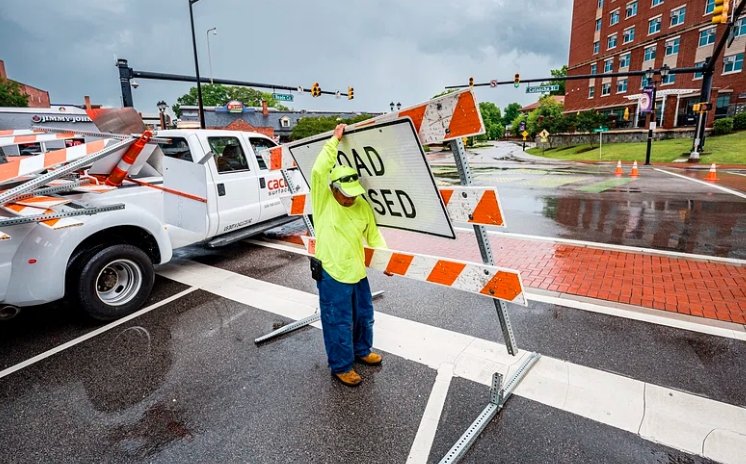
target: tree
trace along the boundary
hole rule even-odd
[[[567,65],[565,65],[561,68],[557,69],[553,69],[550,71],[553,78],[562,78],[567,77],[567,73],[568,69]],[[565,87],[566,80],[560,80],[562,81],[557,81],[549,82],[555,84],[559,84],[559,90],[550,92],[550,95],[565,95],[565,91],[566,85]]]
[[[263,99],[267,101],[268,106],[282,110],[287,110],[288,108],[278,102],[273,98],[271,93],[262,92],[252,88],[237,86],[225,86],[221,84],[201,84],[203,104],[205,106],[224,106],[228,101],[237,100],[248,106],[256,106]],[[190,88],[188,93],[178,98],[177,103],[172,106],[172,108],[177,117],[181,117],[181,106],[196,106],[198,103],[197,86]]]
[[[363,113],[350,118],[343,119],[336,116],[329,116],[307,117],[301,118],[291,132],[291,140],[297,140],[312,136],[321,133],[333,130],[337,124],[343,123],[348,125],[365,120],[370,119],[371,115]]]
[[[503,121],[502,121],[504,126],[511,125],[520,114],[520,109],[523,107],[519,103],[515,102],[507,105],[504,110]]]
[[[603,126],[606,122],[607,117],[595,110],[581,112],[575,116],[576,125],[576,129],[581,132],[587,132],[589,135],[589,142],[592,148],[595,138],[592,131],[596,128]]]
[[[480,102],[479,105],[480,112],[485,126],[485,134],[478,137],[479,139],[496,140],[502,137],[503,131],[502,119],[499,107],[497,107],[493,102]]]
[[[28,95],[23,92],[20,85],[17,82],[5,79],[0,79],[0,107],[28,107]]]

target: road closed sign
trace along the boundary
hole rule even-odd
[[[355,168],[366,191],[365,198],[372,207],[378,225],[388,227],[413,231],[451,238],[455,238],[454,231],[426,160],[425,155],[411,119],[404,118],[346,131],[338,147],[337,162]],[[312,167],[323,146],[329,139],[328,134],[286,146],[309,186]]]

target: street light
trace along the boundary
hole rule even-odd
[[[208,55],[208,59],[210,71],[210,80],[211,86],[213,83],[213,74],[211,58],[211,53],[209,37],[212,31],[212,35],[217,35],[217,29],[216,27],[212,27],[206,31],[207,41]]]
[[[161,100],[157,104],[160,114],[160,125],[162,130],[166,130],[165,115],[165,110],[167,109],[167,105],[166,102]]]
[[[400,102],[397,102],[396,105],[393,101],[391,102],[390,103],[390,108],[392,112],[394,111],[394,107],[396,107],[397,111],[400,110],[401,106],[402,106]]]
[[[200,0],[188,0],[192,35],[196,77],[197,85],[198,106],[198,110],[200,121],[200,128],[204,130],[206,126],[205,121],[202,94],[199,71],[197,51],[195,31],[194,27],[193,10],[192,5]]]

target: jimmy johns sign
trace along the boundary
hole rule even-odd
[[[366,190],[366,199],[372,207],[378,225],[388,227],[427,233],[450,238],[456,238],[431,172],[428,166],[414,126],[410,118],[404,118],[393,121],[385,122],[360,128],[349,128],[338,147],[337,162],[357,169],[362,184]],[[316,158],[330,136],[326,134],[317,138],[289,144],[287,148],[297,164],[305,179],[309,183],[312,167]]]

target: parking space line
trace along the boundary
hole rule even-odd
[[[746,194],[724,187],[714,184],[714,183],[692,178],[684,175],[671,172],[663,169],[657,168],[653,168],[654,170],[674,176],[678,177],[694,182],[714,188],[718,189],[724,192],[746,199]]]
[[[197,287],[191,287],[182,291],[118,320],[94,330],[40,354],[0,371],[0,379],[72,347],[101,334],[111,329],[178,299],[198,289]]]
[[[515,394],[552,407],[630,432],[650,441],[727,463],[736,462],[746,454],[746,441],[732,438],[746,436],[746,409],[686,392],[643,382],[635,379],[546,356],[542,357],[515,390]],[[383,313],[377,313],[375,348],[436,369],[445,363],[454,364],[454,375],[489,386],[493,371],[507,376],[527,353],[521,349],[516,357],[508,355],[504,345]],[[317,305],[317,295],[247,277],[227,270],[187,260],[177,260],[164,266],[158,273],[171,279],[268,312],[296,319],[310,314]],[[713,430],[719,430],[717,446],[703,446]]]
[[[715,336],[746,341],[746,326],[739,324],[646,308],[623,304],[612,305],[603,300],[589,301],[591,298],[581,297],[571,298],[569,294],[551,293],[530,289],[525,293],[527,300],[559,305],[575,309],[609,315],[664,326]],[[280,243],[250,239],[245,242],[296,254],[307,255],[304,249]],[[599,304],[602,301],[606,304]]]
[[[453,364],[443,364],[438,368],[438,372],[426,406],[416,435],[411,447],[407,462],[409,464],[422,464],[427,463],[445,402],[453,375]]]

